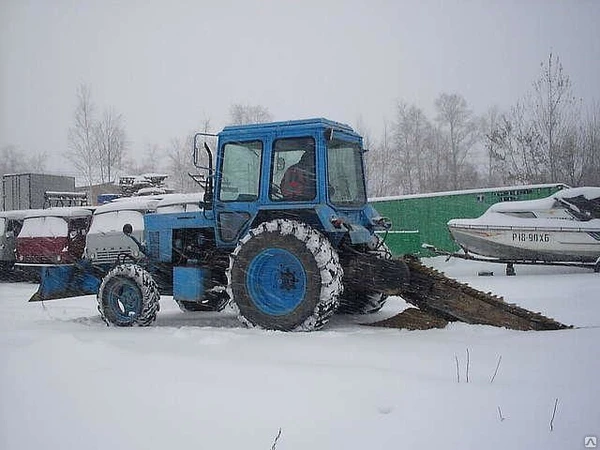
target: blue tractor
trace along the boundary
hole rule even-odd
[[[225,127],[217,136],[216,165],[204,132],[194,135],[193,162],[203,173],[204,196],[199,208],[165,213],[149,213],[144,216],[144,242],[138,242],[144,258],[128,261],[124,259],[111,268],[93,266],[85,261],[70,268],[45,268],[39,290],[32,301],[97,292],[98,309],[105,323],[118,326],[149,325],[156,319],[161,295],[171,295],[183,310],[200,311],[220,310],[230,302],[244,324],[275,330],[313,330],[321,328],[335,312],[365,314],[380,310],[389,295],[400,295],[426,312],[447,319],[496,324],[494,319],[478,318],[480,308],[468,306],[465,301],[501,301],[453,281],[409,258],[394,259],[377,231],[385,232],[392,225],[367,203],[362,137],[347,125],[324,119],[303,120]],[[133,239],[131,224],[122,230]]]

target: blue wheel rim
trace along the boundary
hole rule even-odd
[[[140,313],[142,305],[142,300],[141,293],[136,283],[127,279],[120,279],[115,282],[107,292],[107,301],[108,305],[118,319],[123,322],[132,322]]]
[[[281,316],[291,313],[304,299],[307,287],[307,277],[306,272],[300,260],[294,255],[286,250],[278,248],[269,248],[261,252],[253,258],[249,265],[246,277],[246,285],[251,299],[254,304],[262,313],[273,316]]]

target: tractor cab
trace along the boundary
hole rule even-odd
[[[280,217],[297,217],[337,241],[349,232],[352,243],[357,244],[369,242],[372,238],[372,230],[376,225],[377,214],[367,203],[364,169],[362,138],[347,125],[324,119],[305,120],[225,127],[218,137],[218,146],[215,173],[208,180],[214,180],[214,195],[212,183],[207,190],[215,216],[217,242],[224,247],[233,247],[241,237],[253,224]],[[195,161],[199,160],[197,143],[200,133],[195,140]]]

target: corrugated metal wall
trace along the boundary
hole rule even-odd
[[[381,215],[390,218],[393,224],[391,231],[386,235],[386,243],[395,255],[410,253],[425,255],[430,254],[420,246],[425,243],[447,251],[455,251],[459,249],[450,236],[446,225],[449,220],[455,218],[473,218],[478,217],[482,214],[493,204],[503,201],[515,201],[536,199],[546,197],[567,186],[563,184],[548,184],[542,185],[507,187],[414,195],[370,199],[370,202]]]

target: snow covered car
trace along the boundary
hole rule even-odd
[[[94,211],[91,225],[86,237],[85,250],[84,256],[93,264],[103,264],[112,265],[120,255],[129,255],[135,258],[139,256],[139,249],[133,241],[123,233],[123,225],[131,224],[133,228],[132,236],[141,241],[143,237],[144,223],[144,214],[155,211],[160,198],[148,197],[131,197],[117,200],[101,206]]]
[[[73,263],[81,259],[85,245],[85,235],[88,230],[92,214],[91,208],[77,207],[59,207],[46,209],[31,210],[26,213],[20,233],[17,238],[16,259],[19,264],[66,264]]]
[[[16,240],[22,227],[24,218],[28,212],[24,210],[16,210],[10,211],[0,212],[0,269],[4,270],[12,268],[16,259],[15,253],[16,247]]]

